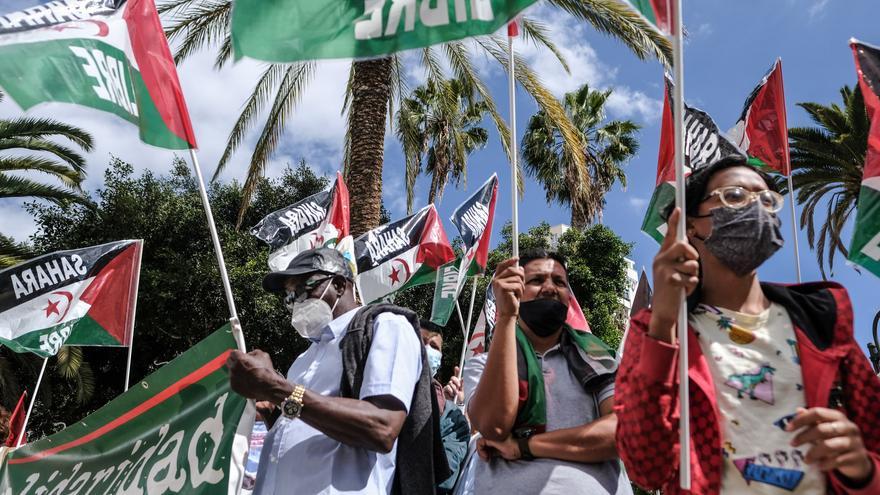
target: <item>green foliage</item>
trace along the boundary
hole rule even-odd
[[[845,85],[840,91],[843,107],[835,103],[827,105],[812,102],[798,103],[807,113],[816,126],[789,129],[793,187],[797,193],[797,202],[803,206],[800,222],[802,228],[806,227],[809,245],[815,251],[822,275],[826,279],[826,262],[828,271],[833,275],[834,259],[837,253],[847,256],[848,251],[841,236],[843,227],[855,209],[859,197],[865,162],[870,125],[861,91],[858,85],[854,90]],[[817,219],[822,223],[817,233],[816,227]]]
[[[583,227],[597,218],[601,218],[605,201],[604,197],[616,181],[626,187],[626,176],[622,166],[638,152],[638,142],[635,137],[640,127],[629,120],[616,120],[605,122],[605,106],[613,90],[599,91],[591,90],[588,84],[584,84],[580,89],[566,94],[564,98],[565,111],[577,130],[580,147],[574,151],[565,146],[563,133],[542,108],[530,118],[522,143],[522,152],[525,168],[544,188],[548,203],[555,202],[571,208],[571,222],[573,226]],[[586,167],[579,165],[582,160]]]
[[[35,217],[40,230],[32,239],[35,253],[89,246],[122,239],[145,239],[135,331],[131,382],[135,383],[227,322],[228,311],[221,286],[217,264],[195,182],[183,160],[175,160],[170,175],[157,176],[149,172],[135,177],[132,166],[115,158],[105,175],[105,186],[94,194],[95,208],[73,204],[51,205],[29,204],[28,209]],[[267,271],[268,247],[245,231],[236,231],[235,225],[242,196],[241,184],[213,184],[209,193],[248,347],[268,351],[278,369],[284,371],[307,344],[289,326],[289,315],[277,297],[262,291],[261,282]],[[127,350],[119,348],[84,348],[69,350],[50,361],[50,370],[56,367],[61,376],[42,389],[30,427],[40,436],[78,420],[122,392]],[[268,213],[322,190],[330,183],[302,164],[286,171],[280,179],[258,181],[252,208],[247,211],[243,225],[252,226]],[[9,358],[28,363],[12,380],[3,375],[0,385],[29,385],[39,370],[40,359],[22,355]]]

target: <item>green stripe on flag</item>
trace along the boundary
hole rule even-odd
[[[848,260],[867,269],[880,278],[880,190],[871,187],[863,183],[858,202],[858,210],[852,244]]]
[[[649,204],[642,226],[642,231],[654,239],[659,243],[662,243],[665,236],[665,230],[666,222],[662,216],[666,209],[675,199],[675,187],[669,183],[663,183],[656,188]]]
[[[658,26],[657,16],[653,6],[651,0],[626,0],[631,4],[633,8],[640,12],[645,18],[655,26]]]

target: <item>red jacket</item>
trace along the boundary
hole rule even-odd
[[[843,412],[860,428],[864,443],[874,462],[874,474],[867,486],[856,489],[848,487],[835,475],[828,475],[829,493],[844,494],[880,494],[880,382],[853,336],[853,318],[851,304],[845,289],[836,283],[813,283],[796,286],[762,285],[766,297],[787,309],[794,325],[799,348],[807,407],[827,407],[842,398]],[[679,419],[677,357],[678,347],[647,336],[651,310],[644,310],[633,317],[616,381],[615,410],[618,418],[617,447],[631,480],[646,489],[662,489],[665,495],[684,493],[679,486]],[[693,330],[688,331],[689,358],[692,493],[703,495],[718,494],[720,490],[722,458],[722,432],[712,376]]]

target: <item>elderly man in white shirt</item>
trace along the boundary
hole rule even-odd
[[[294,361],[285,378],[276,372],[268,355],[258,350],[245,354],[234,350],[228,360],[232,388],[241,395],[263,402],[261,411],[272,427],[264,441],[254,495],[305,494],[386,494],[406,492],[417,486],[431,486],[434,482],[433,471],[418,475],[431,478],[418,485],[396,479],[396,470],[401,463],[398,448],[398,437],[413,454],[426,439],[431,443],[432,421],[430,378],[425,361],[425,353],[409,311],[388,306],[377,309],[359,307],[353,296],[353,276],[344,258],[334,249],[322,248],[303,252],[292,260],[287,270],[268,274],[262,284],[267,291],[287,293],[285,301],[292,313],[292,324],[299,334],[311,340],[311,347]]]

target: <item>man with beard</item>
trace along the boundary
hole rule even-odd
[[[525,253],[518,259],[510,259],[498,264],[493,284],[497,307],[496,327],[490,348],[476,389],[466,404],[473,426],[482,436],[476,443],[479,456],[466,483],[465,493],[596,494],[631,494],[631,489],[618,460],[615,444],[616,418],[612,410],[616,364],[612,352],[597,338],[588,333],[575,330],[565,323],[570,299],[570,291],[564,258],[555,253],[540,250]]]

